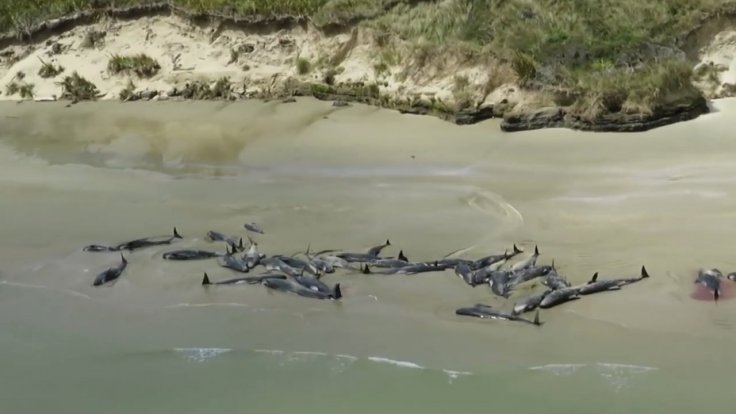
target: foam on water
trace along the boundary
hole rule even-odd
[[[457,371],[444,369],[443,372],[448,375],[448,383],[451,384],[460,377],[473,375],[473,373],[472,372],[462,371]]]
[[[578,369],[586,366],[586,364],[568,364],[555,363],[539,366],[535,366],[528,368],[531,370],[538,371],[542,371],[549,372],[555,375],[570,375],[576,372]]]
[[[657,370],[659,369],[655,367],[627,364],[601,362],[597,362],[592,364],[578,363],[555,363],[530,367],[529,369],[535,371],[542,371],[551,373],[556,376],[563,375],[570,375],[574,374],[580,370],[589,367],[609,384],[617,392],[628,386],[634,376]]]
[[[434,369],[423,366],[418,363],[377,356],[362,358],[347,354],[332,354],[320,351],[289,351],[278,349],[265,349],[258,348],[242,350],[247,353],[263,354],[278,357],[278,365],[283,367],[289,364],[309,362],[319,359],[333,360],[338,364],[329,368],[332,372],[338,374],[343,372],[355,363],[362,360],[403,369],[426,370],[440,372],[447,376],[449,385],[453,383],[459,378],[474,375],[472,372],[449,369]],[[201,363],[212,359],[225,353],[240,352],[231,348],[211,347],[179,347],[172,350],[189,361]]]
[[[659,368],[654,367],[625,364],[596,362],[595,367],[597,371],[613,388],[616,392],[620,391],[629,385],[633,377],[634,376],[657,370]]]
[[[174,351],[178,353],[187,360],[195,362],[204,362],[208,360],[216,357],[222,354],[233,351],[229,348],[174,348]]]
[[[421,369],[425,369],[425,367],[415,363],[407,361],[394,360],[389,358],[381,357],[368,357],[367,359],[374,362],[388,364],[397,366],[403,368]]]
[[[265,349],[254,349],[253,352],[260,353],[264,353],[274,355],[280,355],[285,354],[285,351],[281,350]]]

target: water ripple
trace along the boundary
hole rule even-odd
[[[401,369],[425,370],[440,372],[447,377],[449,385],[453,383],[460,378],[475,375],[471,372],[448,369],[432,369],[411,361],[399,360],[381,356],[373,356],[362,358],[347,354],[332,354],[320,351],[287,351],[279,349],[269,349],[258,348],[243,351],[258,354],[268,355],[278,358],[278,365],[282,367],[292,364],[310,362],[320,359],[332,360],[337,364],[330,367],[333,373],[338,374],[343,372],[355,363],[362,361],[369,361],[377,364],[390,366]],[[177,347],[172,350],[188,361],[200,363],[208,361],[226,353],[239,352],[233,348],[211,347]]]
[[[530,370],[548,372],[556,376],[563,375],[572,375],[583,369],[589,367],[608,383],[616,392],[620,391],[629,385],[634,376],[657,370],[659,369],[655,367],[627,364],[603,362],[597,362],[593,364],[577,363],[555,363],[538,366],[529,367]]]

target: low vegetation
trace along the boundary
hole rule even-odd
[[[651,111],[671,100],[696,100],[701,94],[689,85],[692,78],[691,64],[685,60],[678,43],[684,34],[692,30],[709,17],[736,13],[736,0],[442,0],[168,0],[172,5],[192,12],[261,19],[289,16],[306,19],[323,28],[356,24],[375,29],[374,42],[379,49],[374,63],[377,75],[402,63],[411,64],[413,70],[455,62],[487,63],[508,68],[521,87],[548,94],[557,102],[595,114],[613,111]],[[149,3],[153,0],[0,0],[0,31],[28,32],[30,27],[46,19],[93,7],[124,6]],[[133,72],[142,77],[153,76],[158,69],[155,61],[136,61],[132,58],[116,57],[111,60],[111,73]],[[309,61],[296,59],[297,73],[305,74],[314,69]],[[89,36],[91,45],[96,45],[105,35],[98,33]],[[241,52],[235,49],[229,58],[236,64]]]
[[[62,88],[61,98],[75,102],[89,100],[96,100],[99,94],[97,87],[91,82],[81,76],[75,71],[70,76],[66,76],[60,84]]]
[[[472,93],[470,90],[470,84],[469,79],[465,76],[456,75],[454,78],[453,90],[452,91],[454,99],[456,103],[457,109],[462,109],[468,107],[472,104]]]
[[[297,70],[298,74],[303,75],[307,74],[311,71],[312,67],[312,66],[309,60],[302,58],[297,58],[296,63]]]
[[[9,96],[15,95],[19,91],[20,87],[20,83],[16,81],[12,81],[6,85],[5,94]]]
[[[59,65],[55,65],[51,63],[45,62],[43,59],[39,58],[42,65],[37,74],[42,78],[52,78],[57,76],[63,72],[64,68]]]
[[[20,85],[18,92],[21,98],[24,99],[33,99],[34,95],[35,85],[33,84],[28,83],[24,83]]]
[[[25,73],[19,70],[15,75],[10,82],[6,85],[5,90],[5,95],[12,96],[17,94],[23,99],[32,99],[34,96],[35,85],[30,83],[25,82]]]
[[[614,113],[622,111],[626,113],[650,113],[669,103],[676,103],[699,96],[700,92],[692,85],[693,75],[691,66],[681,59],[671,58],[644,67],[637,73],[621,69],[611,68],[604,75],[582,72],[571,75],[575,82],[567,88],[576,98],[573,104],[573,109],[589,118],[593,119],[605,113]]]
[[[307,83],[295,85],[292,94],[306,94],[313,95],[321,99],[338,97],[339,98],[346,98],[361,101],[379,100],[380,96],[380,88],[376,83],[365,84],[358,82],[357,83],[334,85],[330,85],[314,83]]]
[[[6,85],[6,89],[5,91],[6,95],[11,96],[17,94],[23,99],[32,99],[34,96],[35,85],[21,81],[12,81]]]
[[[150,78],[156,75],[161,68],[158,62],[154,59],[144,54],[139,54],[130,56],[114,55],[109,60],[107,68],[111,74],[134,74],[141,78]]]
[[[81,43],[81,47],[86,48],[95,48],[102,45],[103,42],[106,35],[106,33],[104,32],[94,30],[90,30],[85,33],[85,37]]]
[[[136,87],[132,80],[129,80],[128,83],[124,89],[120,91],[119,95],[119,99],[122,101],[128,101],[134,98],[135,94],[135,89]]]
[[[232,83],[228,77],[222,77],[215,82],[214,84],[210,85],[210,82],[200,80],[186,84],[182,90],[176,94],[186,99],[205,100],[226,99],[230,99],[233,97],[232,88]]]

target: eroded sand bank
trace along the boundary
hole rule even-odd
[[[323,83],[328,73],[332,73],[334,84],[356,84],[375,85],[385,99],[421,99],[441,102],[448,107],[453,107],[458,97],[488,104],[498,103],[507,98],[522,104],[533,96],[519,95],[514,86],[514,77],[508,68],[497,68],[492,65],[466,66],[450,57],[442,69],[422,69],[416,62],[400,60],[401,50],[394,50],[398,60],[393,65],[377,66],[379,50],[369,28],[328,35],[308,25],[288,29],[216,30],[216,26],[198,26],[188,20],[174,16],[152,16],[129,21],[105,19],[96,24],[80,26],[40,44],[11,47],[13,54],[0,69],[0,86],[18,80],[18,71],[24,73],[23,82],[35,85],[35,95],[39,98],[60,97],[59,79],[75,71],[95,84],[101,92],[101,99],[118,99],[119,92],[132,80],[138,90],[161,91],[163,99],[173,87],[197,80],[213,82],[222,77],[229,77],[235,94],[245,96],[268,96],[290,87],[293,81]],[[156,59],[162,68],[152,79],[141,79],[135,76],[113,75],[106,68],[112,55],[132,55],[143,53]],[[52,78],[42,79],[38,74],[42,61],[63,66],[64,72]],[[82,47],[89,31],[104,32],[104,37],[93,47]],[[300,73],[297,62],[301,58],[310,63],[308,73]],[[3,93],[1,99],[18,99],[18,95]],[[462,78],[463,82],[459,91],[457,78]]]

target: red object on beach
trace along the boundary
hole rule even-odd
[[[696,283],[694,286],[694,290],[691,292],[690,297],[695,300],[708,301],[714,301],[714,295],[713,291],[707,288],[700,283]],[[719,301],[723,300],[727,300],[734,297],[734,282],[726,279],[721,281],[720,288],[720,292]]]

